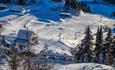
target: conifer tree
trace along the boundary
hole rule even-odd
[[[81,56],[81,61],[84,62],[92,62],[93,60],[93,55],[92,51],[93,41],[92,42],[93,38],[93,35],[92,37],[89,25],[86,29],[85,35],[86,33],[86,35],[83,41],[82,40],[81,49],[82,53]]]
[[[113,62],[113,66],[115,66],[115,36],[113,36],[112,39],[112,50]]]
[[[113,36],[112,41],[112,54],[115,59],[115,53],[114,55],[115,51],[115,36]]]
[[[101,51],[102,38],[102,34],[100,30],[101,30],[98,26],[96,37],[96,46],[94,51],[95,53],[95,62],[97,62],[98,64],[99,60],[99,54]]]
[[[74,58],[75,63],[80,63],[81,62],[80,59],[82,52],[81,47],[80,49],[79,45],[75,48],[71,48],[71,53]]]
[[[105,40],[105,44],[104,45],[106,53],[105,62],[105,64],[110,65],[111,65],[113,61],[112,50],[112,33],[110,28],[108,31],[108,32],[107,36]]]
[[[102,33],[101,35],[100,30],[98,26],[96,37],[96,44],[95,51],[96,53],[100,50],[101,46],[100,48],[100,43],[102,43]]]
[[[68,10],[73,9],[74,10],[73,13],[75,15],[79,15],[80,13],[80,6],[78,2],[79,1],[73,0],[65,0],[65,7],[67,12]]]
[[[99,26],[97,30],[96,40],[96,44],[94,52],[95,52],[95,58],[94,62],[103,64],[104,62],[104,51],[105,53],[104,49],[105,49],[103,46],[103,38],[102,27],[99,28]]]

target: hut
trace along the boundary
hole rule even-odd
[[[27,44],[33,44],[37,43],[38,38],[36,34],[32,31],[28,30],[19,30],[18,35],[17,33],[17,37],[15,41],[15,44],[18,44],[20,46],[27,46]]]

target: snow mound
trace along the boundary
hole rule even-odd
[[[108,66],[99,64],[91,63],[81,63],[79,64],[73,64],[67,65],[63,65],[59,66],[61,65],[57,65],[51,70],[115,70],[113,67]]]

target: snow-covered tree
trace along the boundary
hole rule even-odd
[[[82,51],[80,54],[81,57],[80,58],[81,61],[84,62],[92,62],[93,60],[93,55],[92,51],[93,43],[93,37],[91,33],[92,33],[89,26],[86,28],[86,32],[85,33],[86,35],[81,44],[80,51]]]
[[[83,52],[81,51],[79,46],[75,47],[77,48],[71,48],[71,53],[74,59],[75,64],[76,63],[80,63],[80,51]]]
[[[108,31],[107,37],[105,39],[104,47],[106,48],[105,51],[106,51],[105,64],[110,65],[111,65],[113,61],[112,50],[112,33],[110,28]]]
[[[115,36],[113,37],[112,38],[112,52],[115,59],[115,53],[114,55],[115,51]]]
[[[101,27],[97,29],[96,42],[95,51],[94,49],[95,54],[95,58],[94,62],[99,63],[104,63],[104,53],[103,40],[103,36],[102,27]]]
[[[112,39],[112,50],[113,62],[114,67],[115,65],[115,36],[113,36]]]

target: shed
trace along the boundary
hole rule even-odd
[[[17,39],[16,37],[15,44],[16,44],[20,45],[25,46],[29,43],[32,42],[30,43],[35,43],[37,40],[37,36],[33,31],[27,30],[19,30],[18,34],[17,35]]]

